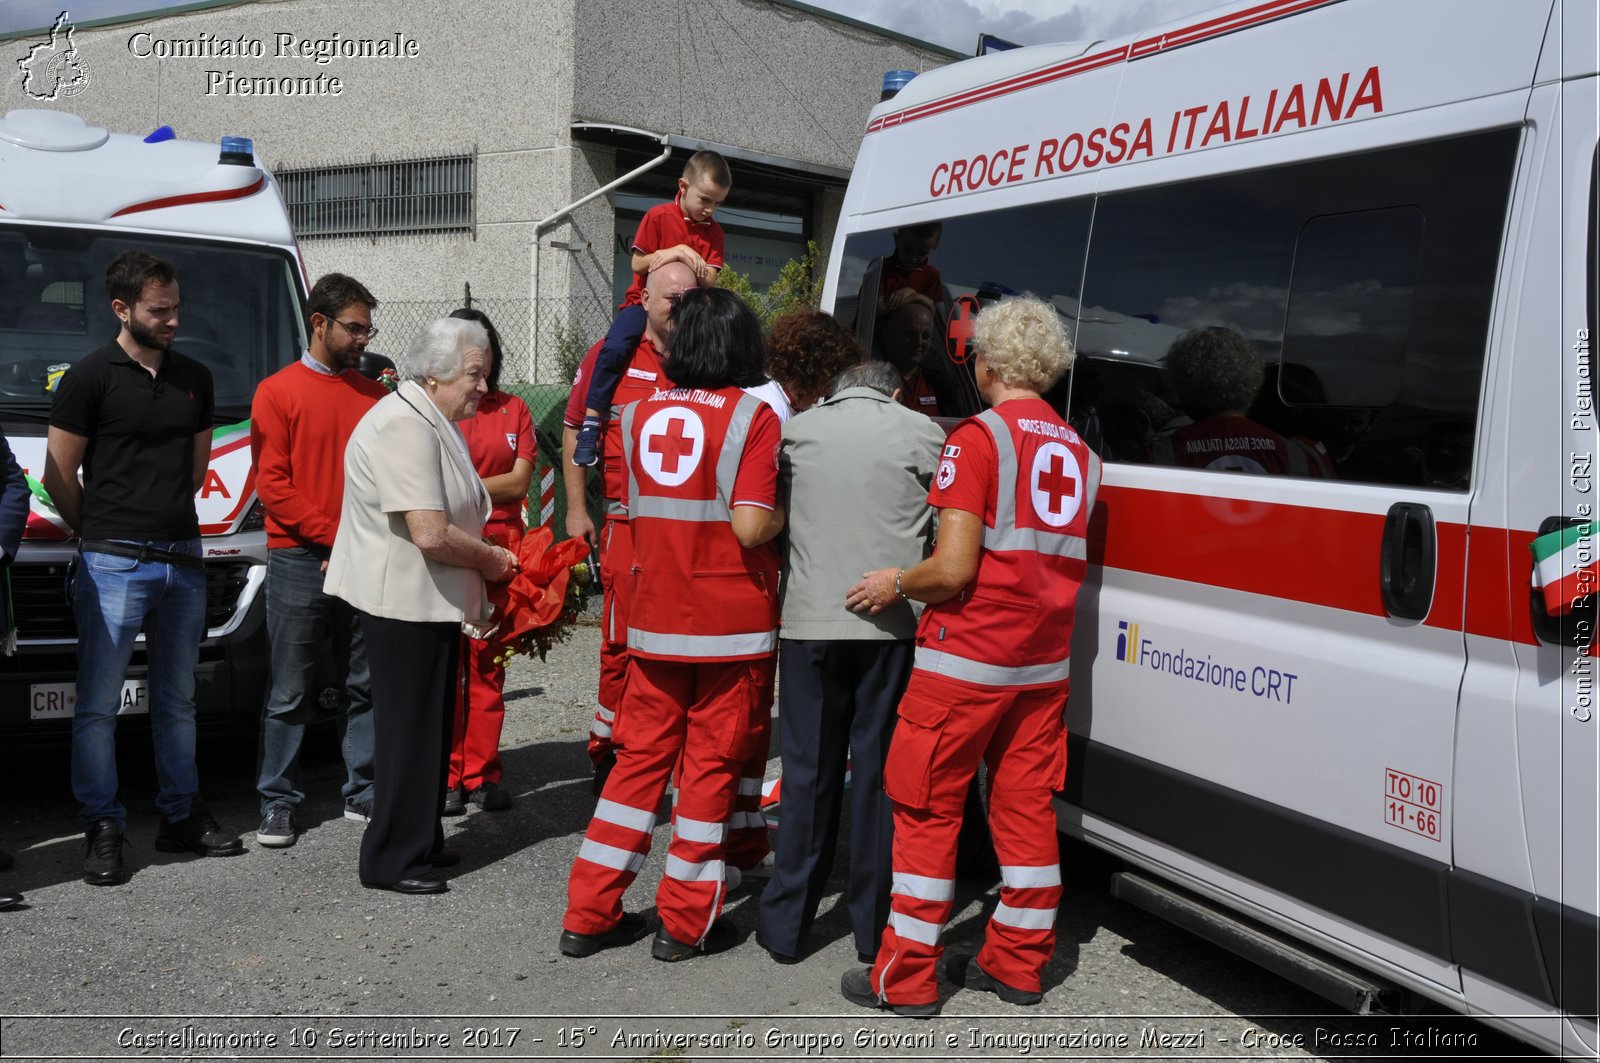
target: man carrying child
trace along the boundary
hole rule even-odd
[[[646,316],[641,300],[648,274],[673,260],[689,266],[701,287],[713,286],[724,263],[724,233],[713,216],[731,190],[731,175],[725,159],[715,151],[701,150],[689,158],[678,182],[678,193],[673,201],[656,205],[645,214],[633,240],[631,265],[635,276],[594,363],[585,400],[585,410],[571,459],[578,466],[591,466],[597,463],[602,429],[617,386],[646,328]]]

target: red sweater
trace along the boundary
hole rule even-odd
[[[251,428],[256,490],[265,510],[268,545],[273,548],[301,546],[330,549],[337,531],[344,487],[344,456],[346,444],[357,423],[387,391],[384,387],[352,370],[333,376],[321,375],[297,361],[270,376],[257,387],[252,406]]]

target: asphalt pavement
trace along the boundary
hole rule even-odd
[[[944,984],[944,1016],[924,1023],[861,1009],[840,998],[839,976],[857,964],[836,878],[803,963],[780,967],[752,939],[760,884],[745,884],[727,908],[740,940],[727,952],[671,965],[651,960],[648,939],[582,960],[562,957],[557,948],[569,870],[594,803],[584,743],[593,708],[598,632],[580,625],[545,661],[515,659],[509,667],[503,757],[514,809],[445,820],[447,842],[464,854],[445,895],[415,897],[363,889],[355,875],[362,824],[342,818],[342,770],[332,732],[314,735],[303,758],[306,790],[297,845],[276,851],[255,845],[254,735],[210,736],[201,743],[202,793],[223,825],[245,838],[245,855],[215,860],[156,852],[155,788],[148,739],[125,742],[120,752],[132,879],[122,887],[91,887],[79,879],[83,850],[64,747],[0,750],[0,845],[18,856],[0,887],[25,891],[27,906],[0,915],[0,1058],[320,1058],[729,1059],[1440,1058],[1439,1045],[1391,1046],[1393,1021],[1336,1016],[1321,1000],[1106,894],[1110,860],[1079,846],[1064,850],[1065,891],[1043,1005],[1026,1009]],[[975,951],[996,896],[993,882],[963,883],[944,941],[951,952]],[[1472,1030],[1478,1041],[1443,1053],[1452,1059],[1527,1052],[1481,1025],[1405,1019],[1403,1030]],[[664,825],[627,905],[650,915],[669,830]]]

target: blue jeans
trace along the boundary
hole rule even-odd
[[[261,728],[257,784],[263,816],[273,805],[297,806],[304,798],[298,768],[300,748],[318,688],[318,667],[331,652],[333,686],[343,685],[346,695],[340,699],[339,728],[347,778],[341,792],[347,804],[372,800],[374,746],[370,674],[364,640],[352,606],[323,592],[324,577],[321,560],[311,551],[300,546],[269,549],[265,591],[271,677]]]
[[[73,584],[73,608],[78,634],[77,703],[73,720],[72,783],[85,826],[105,817],[124,823],[126,812],[118,797],[115,730],[124,681],[140,629],[144,629],[147,653],[150,714],[159,792],[156,805],[169,820],[186,819],[199,786],[195,757],[195,672],[205,628],[206,584],[201,569],[84,551]],[[161,550],[200,556],[200,539],[150,543]]]

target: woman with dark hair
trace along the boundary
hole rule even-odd
[[[767,742],[765,691],[776,646],[778,553],[770,543],[785,519],[776,497],[779,420],[766,404],[739,389],[762,367],[759,324],[740,298],[722,289],[685,290],[675,311],[664,369],[679,386],[627,406],[622,421],[634,549],[626,694],[617,721],[618,754],[572,869],[560,950],[579,957],[638,939],[647,929],[643,916],[622,911],[622,898],[649,852],[656,810],[675,766],[679,782],[670,847],[656,899],[661,923],[651,950],[654,958],[672,963],[708,950],[727,891],[724,843],[743,763]]]
[[[504,357],[498,332],[486,314],[476,309],[465,308],[454,311],[449,317],[479,323],[488,335],[487,394],[483,397],[474,416],[459,423],[474,469],[482,480],[494,508],[482,532],[487,539],[515,553],[526,528],[522,509],[532,481],[537,450],[531,413],[522,399],[499,389]],[[487,812],[509,809],[513,802],[509,792],[500,788],[503,769],[498,749],[504,720],[504,667],[495,662],[495,650],[490,642],[465,636],[462,651],[467,679],[457,703],[443,815],[464,815],[468,801]]]
[[[679,389],[696,388],[753,387],[764,382],[763,364],[765,351],[759,320],[741,298],[726,289],[702,288],[683,291],[671,317],[672,326],[664,368]]]
[[[827,313],[813,308],[790,311],[773,322],[766,341],[765,369],[768,379],[762,386],[750,388],[751,392],[769,404],[785,424],[795,414],[809,409],[829,395],[832,382],[841,372],[865,360],[865,353],[854,335]]]

